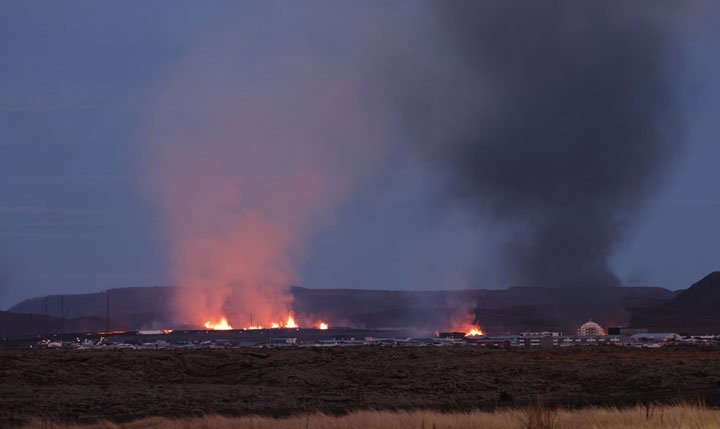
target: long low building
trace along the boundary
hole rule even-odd
[[[715,344],[720,343],[720,337],[713,336],[695,337],[683,337],[675,333],[639,333],[632,335],[571,336],[548,332],[546,333],[526,333],[519,335],[508,335],[468,338],[464,341],[482,346],[505,347],[560,347],[606,345],[641,347],[658,347],[670,344]]]
[[[679,341],[683,339],[680,335],[673,333],[650,333],[646,332],[644,333],[638,333],[631,336],[630,340],[634,342],[654,342],[663,343],[671,341]]]
[[[596,336],[577,336],[555,335],[520,335],[491,336],[474,339],[468,339],[467,341],[483,346],[508,347],[558,347],[581,346],[604,345],[629,345],[631,341],[629,336],[616,335]]]

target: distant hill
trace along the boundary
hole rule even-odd
[[[371,328],[392,327],[415,327],[421,329],[443,329],[459,309],[465,307],[474,311],[478,321],[489,331],[497,333],[527,330],[549,329],[572,332],[582,323],[590,318],[606,325],[623,325],[628,324],[633,308],[659,305],[673,298],[676,293],[665,289],[649,287],[628,287],[601,289],[516,287],[503,290],[491,290],[481,289],[454,291],[382,291],[335,289],[294,289],[296,311],[311,314],[322,314],[329,320],[345,321],[349,324]]]
[[[461,308],[474,313],[478,321],[491,333],[519,332],[525,330],[559,330],[572,333],[582,323],[590,318],[604,325],[627,325],[634,309],[657,306],[672,300],[677,293],[662,288],[644,287],[628,287],[601,289],[518,287],[502,290],[477,289],[446,291],[399,291],[340,289],[313,289],[293,287],[294,308],[300,320],[328,320],[335,326],[351,326],[373,328],[415,328],[421,334],[449,328],[453,318]],[[178,328],[172,325],[172,297],[177,289],[172,287],[136,287],[113,289],[99,293],[64,295],[63,302],[65,319],[96,318],[104,322],[108,300],[111,325],[124,329]],[[14,313],[34,314],[37,319],[42,319],[47,299],[48,314],[57,321],[60,316],[60,295],[25,300],[9,310]],[[249,315],[229,313],[230,321],[240,321],[239,326],[249,322]]]
[[[61,317],[61,306],[65,319],[71,319],[92,317],[102,319],[104,327],[109,305],[109,318],[115,324],[124,329],[146,329],[165,327],[170,319],[170,306],[175,287],[155,286],[153,287],[137,287],[110,289],[103,292],[82,294],[52,295],[24,300],[8,310],[14,313],[30,313],[43,316],[47,305],[47,314],[59,321]]]
[[[661,330],[674,332],[695,334],[720,333],[720,272],[715,272],[710,274],[687,289],[677,294],[677,296],[667,302],[660,305],[635,311],[631,320],[632,326],[645,327],[655,330]]]
[[[35,314],[25,314],[0,311],[0,338],[11,337],[40,335],[63,332],[96,332],[106,330],[106,320],[96,317],[84,317],[73,319],[69,319],[62,321],[58,318]],[[110,329],[115,329],[116,325],[110,323]]]

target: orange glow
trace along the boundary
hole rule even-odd
[[[287,320],[284,326],[286,328],[299,328],[298,324],[295,321],[292,315],[290,315]]]
[[[209,321],[205,322],[204,326],[206,329],[213,330],[229,330],[233,329],[231,325],[228,322],[224,316],[220,321],[216,322],[212,321]]]
[[[282,322],[274,322],[270,324],[270,329],[293,328],[299,328],[298,324],[295,320],[293,315],[289,315],[287,319],[284,323]],[[253,326],[246,329],[265,329],[261,326]]]
[[[467,336],[484,336],[485,334],[483,330],[478,326],[476,326],[468,329],[465,334]]]
[[[248,330],[255,330],[264,329],[263,326],[248,326],[248,327],[244,329]]]
[[[323,215],[333,215],[333,208],[344,199],[375,165],[384,165],[387,115],[366,107],[366,90],[341,73],[333,73],[318,80],[314,74],[296,71],[315,70],[315,57],[311,55],[293,55],[265,58],[253,65],[247,85],[231,85],[218,92],[216,74],[227,69],[233,75],[246,72],[246,66],[236,67],[237,61],[201,47],[189,51],[156,90],[143,119],[147,122],[141,153],[142,186],[165,216],[161,224],[168,243],[171,283],[181,286],[173,297],[173,323],[180,325],[201,325],[208,320],[215,322],[231,310],[235,327],[264,328],[287,326],[277,316],[289,314],[293,301],[290,285],[303,284],[294,256],[302,254],[316,227],[323,225]],[[185,120],[173,110],[160,107],[177,105],[179,100],[212,120],[212,126],[202,120]],[[326,143],[350,136],[364,143],[349,150]],[[292,107],[299,99],[308,115],[299,115]],[[325,59],[324,51],[317,57]],[[208,66],[208,61],[219,66]]]
[[[485,332],[482,328],[476,321],[475,313],[468,307],[463,307],[458,310],[453,317],[451,324],[450,330],[456,332],[464,332],[466,337],[486,336]]]
[[[328,324],[324,322],[320,322],[318,326],[318,329],[323,330],[327,330],[329,328]]]

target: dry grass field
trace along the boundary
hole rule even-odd
[[[178,419],[155,417],[120,424],[104,421],[88,425],[66,425],[37,420],[23,427],[29,429],[188,429],[192,428],[223,429],[370,429],[374,428],[393,429],[511,429],[618,429],[623,428],[646,429],[709,429],[720,428],[720,410],[713,410],[703,406],[681,404],[661,407],[637,407],[625,409],[607,408],[588,408],[576,410],[551,410],[540,407],[533,407],[493,412],[443,413],[424,411],[404,412],[370,411],[358,412],[343,416],[332,416],[317,414],[280,419],[253,416],[249,417],[230,417],[214,416]]]
[[[105,420],[116,422],[141,421],[146,418],[204,418],[209,415],[240,417],[254,415],[279,418],[320,413],[336,416],[363,411],[434,411],[444,413],[522,409],[539,400],[548,407],[571,409],[602,406],[633,406],[637,404],[703,400],[710,407],[720,406],[720,350],[709,348],[670,348],[651,350],[594,347],[586,348],[531,350],[501,350],[472,347],[392,347],[370,346],[342,348],[175,350],[0,350],[0,426],[23,424],[38,418],[53,422],[90,423]],[[332,420],[334,426],[357,419],[395,419],[399,428],[423,418],[418,414],[358,414],[348,420]],[[511,421],[510,414],[443,414],[422,414],[428,418],[474,422],[481,418]],[[260,416],[255,420],[238,420],[231,424],[261,426]],[[561,412],[559,422],[571,422],[576,414]],[[309,417],[318,426],[325,417]],[[223,417],[211,417],[220,423]]]

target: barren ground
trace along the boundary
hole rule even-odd
[[[260,414],[278,416],[315,411],[338,413],[361,409],[413,409],[464,410],[519,406],[538,399],[548,403],[575,406],[606,404],[627,405],[650,401],[657,402],[703,398],[710,405],[717,405],[720,398],[720,348],[668,348],[657,350],[591,347],[587,348],[532,350],[497,350],[472,347],[393,347],[369,346],[340,348],[191,350],[126,350],[104,351],[48,350],[0,350],[0,425],[21,422],[33,417],[45,417],[62,421],[125,420],[151,416],[195,416],[210,413],[229,415]]]

